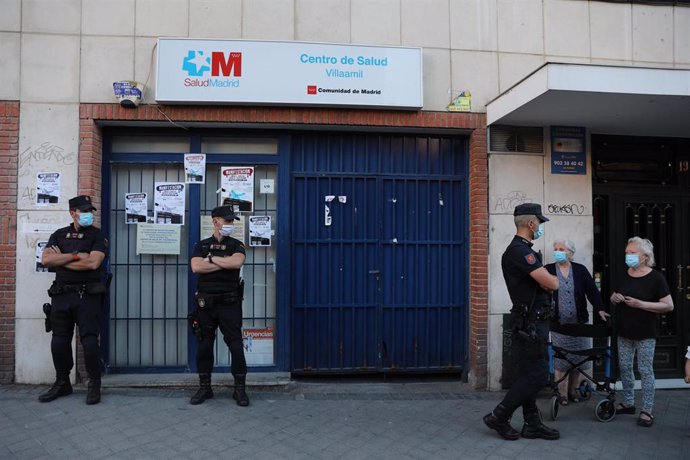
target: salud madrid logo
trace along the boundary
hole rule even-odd
[[[207,52],[199,50],[188,50],[186,57],[183,57],[182,70],[187,73],[188,77],[184,79],[184,87],[239,87],[242,74],[242,52],[231,52],[215,51]]]

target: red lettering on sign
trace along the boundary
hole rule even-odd
[[[242,69],[242,52],[230,52],[226,61],[224,52],[212,52],[211,59],[211,64],[212,76],[221,76],[229,77],[227,76],[241,77]]]

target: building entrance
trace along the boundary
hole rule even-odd
[[[677,378],[682,376],[685,351],[690,342],[690,316],[687,311],[690,303],[690,202],[690,141],[682,139],[641,138],[614,136],[592,136],[594,238],[594,272],[601,274],[602,294],[605,302],[616,287],[617,279],[625,271],[624,252],[628,237],[637,236],[649,239],[654,245],[657,269],[665,274],[675,305],[674,311],[658,315],[659,333],[654,364],[657,378]]]

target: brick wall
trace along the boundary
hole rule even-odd
[[[136,109],[126,109],[116,104],[82,104],[80,110],[80,164],[79,191],[99,199],[101,194],[101,133],[99,122],[110,121],[141,121],[143,126],[154,123],[186,124],[191,126],[195,123],[225,123],[255,125],[267,124],[298,125],[314,124],[338,126],[397,127],[441,129],[465,129],[470,136],[469,181],[470,221],[470,264],[469,373],[472,385],[477,388],[485,388],[487,372],[488,270],[488,163],[486,147],[486,119],[485,114],[438,112],[368,111],[353,109],[319,109],[256,107],[141,106]]]
[[[15,361],[15,304],[16,282],[17,190],[18,160],[19,112],[19,102],[0,101],[0,384],[12,383],[14,379]]]

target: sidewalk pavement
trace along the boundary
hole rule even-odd
[[[596,394],[588,401],[561,408],[556,421],[550,421],[550,395],[545,391],[539,402],[546,424],[561,430],[561,439],[556,441],[521,439],[507,442],[483,425],[482,417],[500,401],[503,393],[476,391],[460,381],[427,379],[387,381],[337,380],[291,380],[285,375],[250,379],[251,406],[240,408],[232,401],[227,376],[219,376],[214,386],[215,398],[197,406],[188,405],[188,400],[195,390],[195,379],[169,376],[148,381],[145,387],[132,386],[131,378],[105,375],[102,403],[92,406],[85,405],[85,387],[76,385],[74,394],[49,403],[39,403],[37,397],[47,386],[10,385],[0,386],[0,459],[64,458],[147,459],[249,458],[254,459],[530,459],[690,459],[690,390],[656,390],[655,424],[652,428],[637,427],[636,416],[619,415],[606,424],[595,420],[594,407],[602,397]],[[522,415],[518,410],[511,423],[519,430],[522,424]]]

